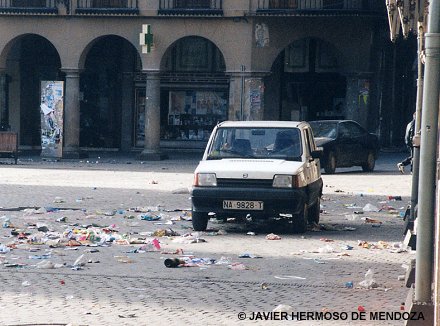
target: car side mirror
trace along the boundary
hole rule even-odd
[[[312,151],[311,155],[313,159],[321,159],[323,155],[323,147],[317,147],[316,149]]]

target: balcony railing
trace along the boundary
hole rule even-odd
[[[22,14],[55,14],[59,12],[56,5],[57,0],[0,0],[0,13],[5,13],[9,14],[13,13]]]
[[[160,2],[158,14],[161,15],[223,15],[222,0],[160,0]]]
[[[257,13],[266,14],[291,14],[317,11],[321,13],[328,12],[333,12],[331,13],[339,12],[343,13],[364,11],[369,12],[379,12],[383,11],[384,7],[383,5],[384,1],[379,2],[378,0],[258,0],[258,4]]]
[[[135,15],[139,14],[138,4],[138,0],[77,0],[76,14],[81,14],[106,15],[110,14],[115,15]]]

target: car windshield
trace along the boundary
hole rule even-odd
[[[337,135],[337,127],[338,123],[334,121],[311,121],[309,123],[312,129],[315,138],[316,137],[323,137],[335,139]]]
[[[301,161],[302,149],[300,131],[298,128],[233,128],[222,127],[217,129],[210,147],[208,151],[207,159],[238,158],[252,158],[261,159],[270,157],[271,158],[290,160]]]

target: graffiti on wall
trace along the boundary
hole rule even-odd
[[[41,81],[41,98],[40,105],[41,127],[41,156],[45,157],[58,158],[62,157],[63,137],[63,114],[64,108],[63,93],[64,81]]]

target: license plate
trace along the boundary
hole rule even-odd
[[[228,200],[224,200],[223,203],[223,209],[247,210],[263,210],[263,201],[244,201]]]

